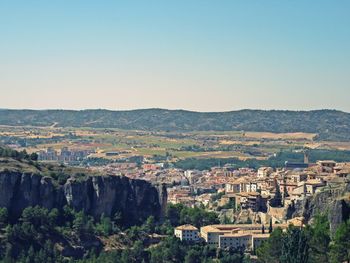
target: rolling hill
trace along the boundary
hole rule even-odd
[[[81,127],[104,128],[117,128],[129,130],[180,131],[184,132],[189,131],[240,131],[275,132],[279,133],[292,132],[298,132],[317,133],[320,140],[350,141],[350,113],[332,110],[295,111],[273,110],[244,110],[225,112],[197,112],[181,110],[151,109],[147,109],[124,111],[96,110],[83,110],[79,111],[67,110],[14,110],[2,109],[0,112],[0,125],[25,126],[23,125],[40,126],[50,126],[54,124],[59,127]]]

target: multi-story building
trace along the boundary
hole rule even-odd
[[[246,248],[247,250],[251,250],[251,244],[252,234],[245,232],[238,232],[234,233],[227,233],[219,236],[219,248],[225,249],[228,248],[241,248],[239,247]]]
[[[329,173],[333,173],[334,171],[335,165],[336,167],[336,162],[331,160],[324,160],[322,161],[318,161],[317,164],[320,168],[321,170],[321,172]]]
[[[269,234],[262,233],[262,225],[258,224],[240,224],[236,225],[234,224],[232,225],[212,225],[206,226],[201,228],[201,235],[207,243],[209,245],[221,248],[244,248],[251,251],[255,249],[265,240],[269,237]],[[287,227],[284,225],[280,225],[284,228]]]
[[[308,178],[308,174],[304,173],[293,173],[290,177],[292,182],[295,183],[299,183],[303,181],[306,181]]]
[[[270,167],[262,167],[258,169],[257,176],[259,178],[265,178],[269,176],[273,171],[274,170]]]
[[[254,251],[265,241],[269,238],[270,234],[265,232],[264,227],[259,224],[229,224],[225,225],[211,225],[205,226],[200,229],[201,236],[205,241],[208,245],[217,247],[222,248],[243,248],[248,251]],[[303,222],[300,218],[296,218],[289,221],[285,224],[277,224],[273,227],[279,227],[285,230],[290,225],[303,226]]]
[[[239,182],[233,181],[234,182],[229,182],[225,184],[225,192],[228,193],[239,193],[240,191],[240,184]]]
[[[176,237],[183,241],[190,241],[195,242],[199,240],[199,229],[191,225],[188,224],[186,225],[179,226],[175,228],[174,233]]]
[[[241,209],[250,209],[255,212],[262,211],[266,211],[267,205],[266,207],[267,203],[268,196],[263,195],[257,192],[240,192],[242,193],[232,194],[232,197],[235,197],[235,207],[237,210],[240,206]]]

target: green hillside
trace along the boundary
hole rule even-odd
[[[245,110],[226,112],[195,112],[180,110],[150,109],[126,111],[90,110],[77,111],[65,110],[44,110],[40,111],[28,110],[6,110],[0,110],[0,125],[14,125],[19,126],[23,125],[44,126],[49,126],[54,125],[61,127],[78,127],[111,128],[166,131],[239,131],[276,132],[299,132],[316,133],[319,135],[318,139],[325,140],[346,141],[350,141],[350,113],[333,110],[295,111],[289,111],[273,110],[269,111],[257,110]]]

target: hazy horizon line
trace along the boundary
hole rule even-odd
[[[305,109],[279,109],[273,108],[275,109],[249,108],[245,108],[228,110],[208,111],[193,110],[181,108],[169,108],[152,107],[148,108],[136,108],[122,109],[100,108],[0,108],[0,110],[26,111],[77,111],[75,112],[84,111],[95,111],[99,110],[103,111],[122,112],[138,111],[147,110],[157,110],[176,111],[180,111],[200,113],[224,113],[229,112],[250,111],[271,111],[302,112],[325,111],[334,111],[346,113],[350,113],[350,112],[344,110],[338,109],[325,108]]]

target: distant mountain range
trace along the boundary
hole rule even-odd
[[[0,112],[0,125],[6,125],[21,126],[25,125],[40,126],[75,127],[112,128],[158,131],[233,131],[242,131],[275,132],[279,133],[290,132],[298,132],[317,133],[320,140],[350,141],[350,113],[332,110],[295,111],[273,110],[244,110],[225,112],[197,112],[181,110],[151,109],[147,109],[124,111],[96,110],[84,110],[80,111],[66,110],[12,110],[2,109]]]

